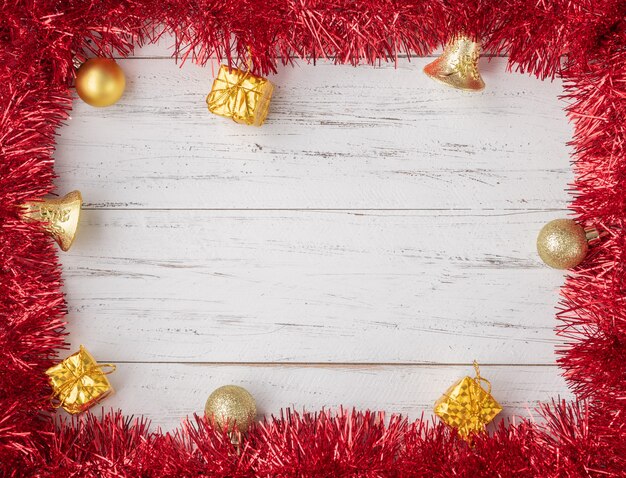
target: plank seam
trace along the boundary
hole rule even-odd
[[[392,363],[388,362],[227,362],[221,361],[215,362],[199,361],[201,362],[179,361],[145,361],[103,360],[103,362],[109,362],[118,364],[169,365],[191,365],[214,366],[235,366],[268,367],[275,366],[299,368],[297,367],[327,368],[331,368],[335,367],[340,368],[385,367],[408,367],[425,368],[474,366],[472,362],[462,363],[433,363],[419,362],[415,363],[407,362]],[[493,363],[481,362],[480,367],[558,367],[557,363]]]

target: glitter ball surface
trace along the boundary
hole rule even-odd
[[[241,387],[233,385],[226,385],[215,390],[209,397],[206,403],[205,410],[206,417],[213,418],[218,425],[228,427],[228,432],[232,430],[235,423],[240,432],[245,432],[250,425],[255,420],[256,414],[256,406],[255,401],[251,394],[245,389]]]
[[[574,267],[584,260],[588,250],[588,246],[584,229],[573,220],[565,219],[558,219],[550,222],[543,227],[540,232],[537,239],[537,249],[541,258],[548,266],[559,269],[568,269]]]

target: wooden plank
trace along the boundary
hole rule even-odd
[[[554,311],[563,274],[541,265],[535,250],[535,237],[541,225],[558,215],[553,212],[504,213],[437,211],[282,211],[84,210],[79,237],[70,253],[61,255],[69,309],[71,340],[75,346],[82,343],[102,349],[111,361],[128,361],[467,363],[475,358],[484,363],[554,363]]]
[[[375,67],[338,66],[327,63],[282,68],[272,79],[277,85],[268,122],[262,128],[246,127],[208,113],[204,99],[212,84],[214,70],[187,64],[181,69],[171,60],[140,59],[120,61],[128,77],[128,91],[117,106],[96,109],[76,100],[72,119],[61,129],[56,156],[59,190],[81,189],[88,205],[96,207],[135,208],[380,208],[502,210],[563,209],[568,196],[562,191],[572,179],[566,145],[572,134],[557,96],[562,91],[560,82],[549,83],[505,72],[505,59],[494,59],[483,67],[487,88],[483,93],[474,94],[448,89],[428,79],[421,71],[428,58]]]
[[[248,365],[243,366],[210,364],[168,364],[122,363],[111,379],[117,393],[101,404],[106,409],[119,408],[128,414],[147,416],[155,427],[160,426],[167,430],[175,428],[183,418],[194,413],[203,414],[205,401],[213,389],[229,383],[245,386],[256,398],[259,414],[279,414],[280,410],[290,406],[298,410],[316,411],[323,408],[336,410],[340,405],[362,409],[383,410],[389,413],[399,413],[414,419],[420,417],[423,411],[429,418],[435,400],[454,382],[466,375],[474,376],[471,364],[454,366],[399,366],[319,367]],[[504,406],[501,419],[536,417],[535,409],[539,401],[549,401],[551,397],[572,398],[568,392],[564,394],[565,384],[555,367],[506,366],[481,366],[481,374],[492,382],[494,397]],[[95,355],[107,359],[105,352],[96,347]]]

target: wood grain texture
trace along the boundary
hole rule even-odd
[[[336,410],[340,406],[400,413],[412,419],[419,418],[423,412],[428,417],[431,413],[434,401],[454,382],[466,375],[474,376],[471,364],[460,366],[402,366],[316,367],[250,365],[140,364],[118,364],[118,370],[110,379],[117,392],[103,404],[103,408],[121,408],[128,414],[147,416],[153,424],[168,430],[178,426],[184,417],[203,413],[205,401],[212,390],[222,385],[232,383],[245,387],[255,396],[260,414],[279,414],[281,409],[292,406],[297,410],[317,411],[323,408]],[[540,401],[546,401],[561,394],[562,398],[570,398],[569,394],[562,395],[565,385],[557,375],[556,367],[483,366],[480,373],[492,381],[494,397],[505,407],[499,419],[536,417],[535,409]]]
[[[268,122],[261,128],[248,128],[207,113],[205,102],[217,64],[200,68],[189,63],[179,69],[163,44],[140,49],[136,58],[119,61],[128,76],[128,91],[117,106],[96,110],[76,100],[72,117],[60,132],[56,158],[59,192],[80,188],[86,201],[77,241],[70,252],[62,255],[72,347],[84,343],[99,360],[118,362],[118,372],[111,378],[119,392],[103,405],[146,416],[169,430],[185,416],[202,410],[208,393],[224,383],[241,383],[256,396],[261,413],[275,413],[289,405],[310,410],[341,405],[395,411],[415,418],[431,411],[433,401],[453,382],[472,371],[471,361],[478,358],[508,416],[525,416],[540,400],[569,395],[555,363],[554,312],[563,275],[540,265],[534,247],[537,230],[548,220],[565,215],[567,184],[572,180],[566,144],[572,134],[558,99],[562,85],[505,72],[506,58],[480,60],[487,89],[479,94],[460,93],[432,82],[420,72],[429,59],[401,59],[397,66],[336,66],[326,62],[282,68],[271,79],[277,86]]]
[[[71,252],[63,257],[73,343],[110,344],[109,358],[115,360],[289,362],[398,362],[467,363],[476,358],[485,363],[554,363],[554,311],[561,274],[540,264],[534,246],[536,233],[555,213],[534,212],[501,214],[436,211],[162,211],[92,210],[84,212],[80,235]]]
[[[76,100],[72,119],[61,129],[56,160],[59,189],[81,188],[87,204],[99,207],[146,208],[347,208],[476,209],[515,210],[565,208],[567,198],[562,189],[572,178],[565,144],[571,135],[558,97],[561,85],[504,72],[505,59],[497,58],[483,66],[488,87],[484,93],[472,94],[448,89],[427,78],[420,70],[429,59],[422,58],[377,68],[340,66],[325,63],[281,69],[272,79],[277,85],[267,123],[262,128],[245,127],[207,112],[205,100],[213,79],[212,69],[187,64],[181,69],[171,60],[120,60],[128,78],[128,91],[117,106],[99,110]]]

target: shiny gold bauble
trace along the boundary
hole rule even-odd
[[[114,60],[103,58],[94,58],[86,61],[77,71],[75,84],[77,92],[81,99],[91,106],[100,107],[105,107],[115,104],[121,97],[124,91],[126,82],[124,72]]]
[[[245,432],[255,420],[257,411],[255,401],[251,394],[245,389],[241,387],[233,385],[226,385],[215,390],[209,397],[206,403],[205,412],[207,418],[211,419],[220,427],[227,426],[230,433],[235,425],[240,432]]]
[[[585,229],[574,221],[569,219],[557,219],[546,224],[541,230],[537,239],[537,250],[542,260],[549,266],[558,269],[567,269],[575,267],[584,260],[588,251],[588,239]]]

